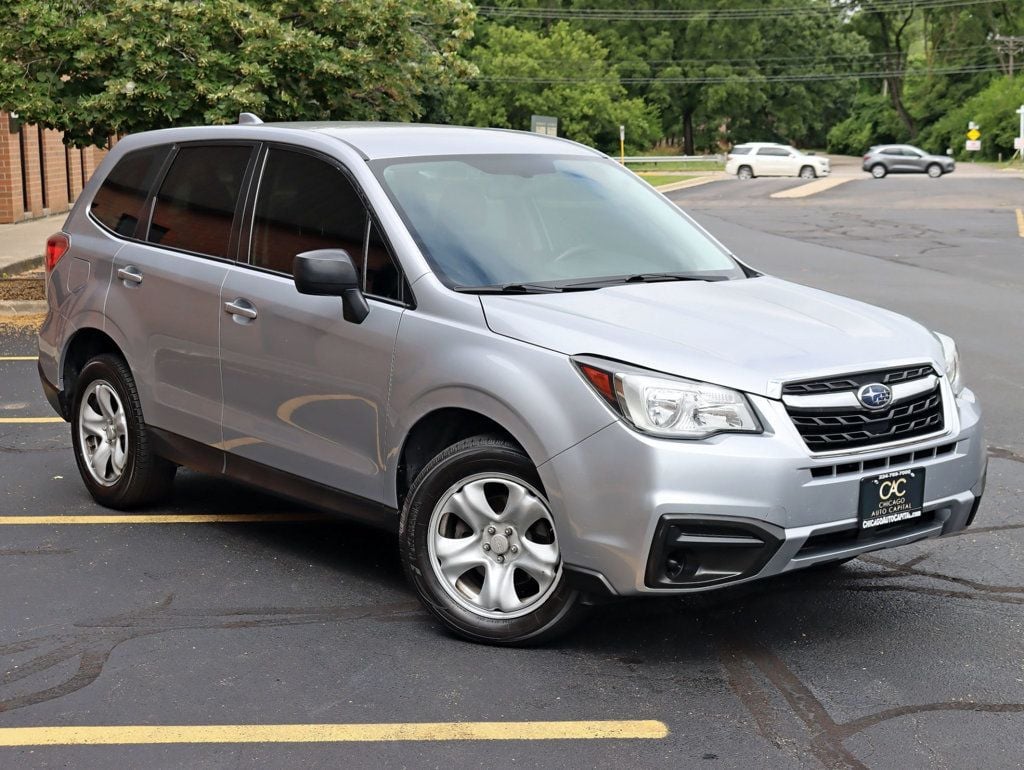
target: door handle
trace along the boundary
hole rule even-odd
[[[143,276],[136,266],[129,265],[117,270],[117,277],[125,283],[125,285],[132,284],[140,284],[143,280]]]
[[[227,313],[247,319],[252,320],[257,318],[257,310],[246,300],[240,298],[235,300],[224,303],[224,308]]]

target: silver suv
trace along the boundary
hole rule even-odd
[[[952,173],[955,169],[955,161],[951,157],[929,154],[919,148],[909,145],[882,145],[871,147],[862,159],[862,169],[878,180],[890,173],[925,173],[932,178],[937,178],[947,173]]]
[[[574,143],[527,133],[443,127],[357,124],[255,124],[166,130],[126,137],[109,153],[47,249],[49,312],[40,333],[40,374],[48,400],[71,425],[75,456],[87,489],[101,505],[130,510],[166,497],[178,466],[231,477],[396,531],[407,576],[430,612],[463,637],[499,644],[534,642],[565,629],[599,597],[682,594],[759,579],[961,530],[971,522],[982,499],[986,462],[979,405],[963,381],[954,342],[900,315],[763,275],[735,258],[669,201],[603,154]]]

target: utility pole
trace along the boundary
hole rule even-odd
[[[993,39],[996,43],[1001,63],[1005,56],[1008,60],[1008,67],[1007,74],[1012,78],[1014,74],[1014,60],[1015,54],[1024,53],[1024,36],[1013,36],[995,35]]]

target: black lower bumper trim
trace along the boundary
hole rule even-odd
[[[37,362],[37,367],[38,373],[45,396],[52,408],[65,420],[69,420],[69,411],[67,408],[63,394],[54,384],[50,382],[44,373],[41,362]]]
[[[609,599],[619,596],[602,573],[588,568],[567,564],[563,564],[567,582],[585,596],[585,601]]]
[[[656,529],[646,569],[645,582],[649,588],[680,588],[701,587],[727,583],[754,575],[761,570],[778,550],[784,539],[784,532],[779,528],[749,520],[724,517],[704,517],[687,514],[669,514],[661,517]]]

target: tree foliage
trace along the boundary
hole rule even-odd
[[[487,0],[480,17],[470,0],[1,0],[0,5],[0,108],[16,111],[27,121],[62,130],[74,144],[103,143],[108,135],[174,125],[228,122],[245,110],[276,120],[354,119],[427,120],[527,129],[531,114],[557,115],[561,134],[610,152],[618,149],[618,125],[625,125],[629,150],[645,149],[659,139],[681,139],[686,153],[716,152],[738,141],[775,140],[857,154],[880,142],[915,141],[931,150],[962,149],[967,119],[983,123],[983,156],[1011,150],[1007,138],[1016,128],[1015,88],[1007,53],[994,44],[998,35],[1024,35],[1024,1],[922,4],[916,0],[501,0]],[[1018,53],[1016,71],[1024,72],[1024,56]]]
[[[544,32],[497,25],[486,27],[468,57],[479,73],[474,79],[457,87],[453,99],[452,114],[460,121],[471,125],[529,129],[532,113],[558,116],[560,135],[613,152],[618,146],[619,125],[624,125],[630,150],[649,147],[660,135],[654,110],[639,99],[630,99],[608,63],[608,52],[594,36],[561,22]],[[593,79],[580,83],[571,80],[581,72],[589,73]]]
[[[468,72],[458,48],[472,33],[473,7],[465,0],[202,0],[10,0],[0,5],[0,107],[16,110],[24,119],[64,131],[66,140],[76,144],[103,143],[109,134],[176,125],[229,122],[246,109],[274,119],[414,119],[423,112],[420,98]]]

